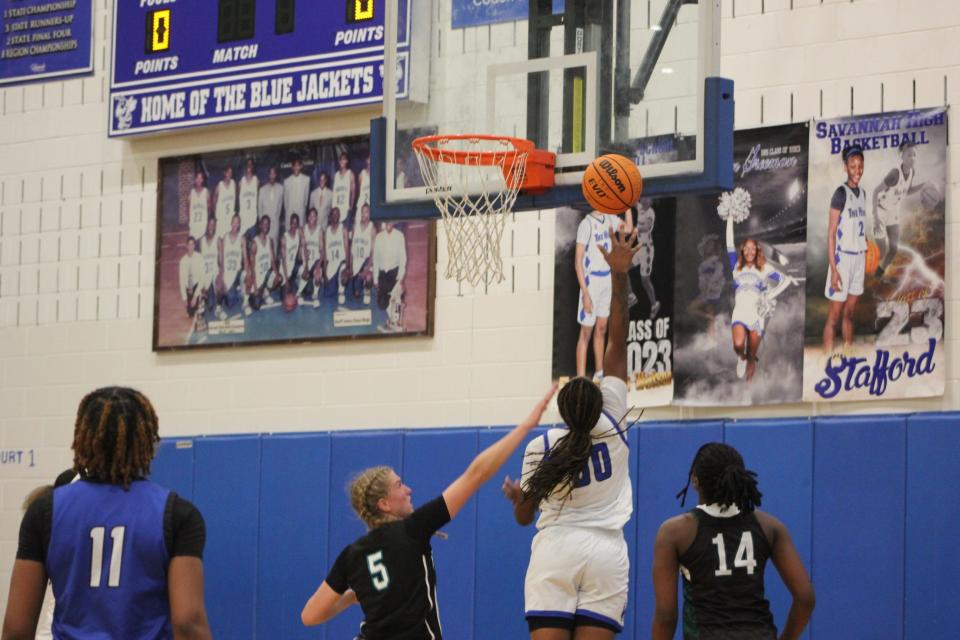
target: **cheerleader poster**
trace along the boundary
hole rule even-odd
[[[610,309],[612,283],[608,267],[596,245],[605,244],[609,249],[609,234],[636,227],[639,250],[634,256],[628,276],[629,321],[627,335],[628,405],[634,407],[669,405],[672,398],[674,238],[675,232],[676,202],[671,198],[653,200],[642,198],[631,210],[619,217],[567,208],[557,209],[556,216],[554,289],[553,377],[562,383],[576,374],[599,378],[602,374],[602,356],[606,341],[606,325]]]
[[[803,334],[807,184],[807,124],[738,131],[734,139],[735,190],[713,196],[680,198],[677,206],[684,226],[677,238],[675,357],[675,404],[693,406],[742,405],[798,402],[802,395]]]
[[[810,134],[810,192],[808,203],[806,342],[804,361],[804,400],[813,401],[891,399],[940,395],[944,392],[945,368],[943,340],[944,310],[945,189],[946,185],[947,115],[945,107],[815,121]]]

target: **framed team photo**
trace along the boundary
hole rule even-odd
[[[373,222],[370,218],[370,158],[367,138],[348,138],[207,153],[160,159],[159,174],[153,346],[155,350],[376,337],[432,335],[435,288],[435,234],[433,221]]]
[[[810,148],[804,374],[804,401],[892,399],[941,395],[945,389],[946,367],[944,344],[946,272],[945,247],[945,197],[947,186],[947,109],[935,108],[820,120],[813,123],[810,134]]]

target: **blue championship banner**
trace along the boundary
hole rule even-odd
[[[0,28],[3,32],[0,47],[0,86],[92,72],[92,0],[0,0]]]
[[[257,4],[254,0],[215,0],[199,3],[182,0],[139,0],[115,3],[114,39],[109,136],[118,136],[379,102],[383,96],[384,0],[332,0],[313,6],[288,0]],[[400,0],[398,97],[408,97],[410,70],[410,23],[409,0]]]
[[[818,121],[811,126],[807,242],[807,290],[803,394],[806,401],[893,399],[939,395],[944,393],[946,370],[944,347],[945,307],[945,194],[947,186],[947,115],[945,107],[840,118]]]

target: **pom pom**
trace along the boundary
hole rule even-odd
[[[761,318],[766,322],[772,315],[776,306],[776,300],[765,294],[758,297],[757,306],[757,312],[760,318]]]
[[[752,200],[750,193],[742,187],[738,187],[732,191],[721,194],[717,208],[717,212],[722,220],[726,220],[731,217],[735,223],[741,223],[749,217]]]

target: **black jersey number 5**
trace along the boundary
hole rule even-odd
[[[749,575],[753,575],[757,564],[754,553],[754,548],[752,535],[749,531],[745,531],[742,536],[735,556],[734,563],[734,568],[746,568]],[[728,576],[732,575],[732,570],[728,568],[727,563],[723,537],[720,532],[712,539],[712,543],[717,546],[718,556],[718,568],[715,572],[715,576]]]
[[[382,591],[388,587],[389,583],[389,576],[386,567],[382,561],[383,551],[378,551],[367,556],[367,562],[369,571],[371,575],[373,585],[378,591]]]

